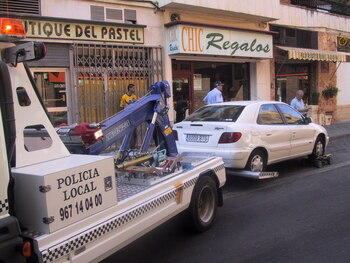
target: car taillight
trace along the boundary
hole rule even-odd
[[[218,143],[232,143],[236,142],[241,138],[242,134],[239,132],[224,132],[221,136]]]
[[[172,130],[175,141],[178,141],[178,134],[176,130]]]

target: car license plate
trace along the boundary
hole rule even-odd
[[[207,143],[209,140],[209,135],[202,135],[192,134],[188,134],[186,137],[186,141],[188,142],[192,142]]]

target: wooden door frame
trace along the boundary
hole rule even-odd
[[[190,105],[189,110],[191,114],[193,111],[193,91],[193,62],[191,61],[185,61],[172,59],[172,76],[173,80],[177,78],[188,78],[189,80],[189,107]],[[178,69],[179,67],[180,69],[180,64],[186,64],[190,66],[190,69],[188,70],[179,70],[181,69],[174,70],[173,65],[176,64]]]

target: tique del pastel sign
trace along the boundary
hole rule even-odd
[[[266,58],[272,58],[272,35],[262,33],[236,30],[221,29],[206,27],[201,27],[189,25],[178,25],[173,27],[168,28],[168,54],[192,54],[215,55],[241,57]]]
[[[132,43],[144,43],[144,29],[141,27],[134,27],[106,24],[71,23],[69,22],[36,20],[22,20],[28,37],[37,38],[82,40],[101,41],[115,42]]]

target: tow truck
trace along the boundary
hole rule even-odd
[[[39,42],[27,42],[13,43],[19,39],[25,39],[25,32],[19,19],[0,18],[0,145],[0,262],[5,263],[39,262],[44,263],[79,262],[83,263],[100,261],[167,220],[182,212],[187,215],[189,224],[197,231],[202,232],[208,230],[214,222],[218,205],[222,205],[223,201],[221,188],[226,180],[223,160],[218,157],[188,153],[178,156],[171,128],[168,122],[165,105],[169,89],[167,81],[152,85],[148,96],[116,117],[118,125],[103,125],[91,134],[90,143],[84,142],[83,152],[71,154],[52,125],[36,87],[30,71],[25,62],[42,58],[45,54],[45,46]],[[141,121],[149,121],[149,131],[146,136],[141,151],[130,156],[127,145],[131,133],[136,125],[134,116],[138,108],[145,116]],[[120,134],[126,135],[125,144],[116,156],[104,155],[99,154]],[[153,150],[149,148],[151,137],[158,143]]]

